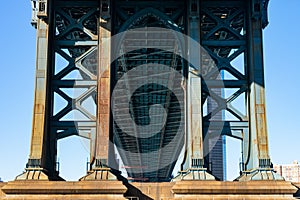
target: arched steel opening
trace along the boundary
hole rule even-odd
[[[121,27],[117,32],[122,32],[126,31],[119,47],[120,47],[119,58],[113,62],[112,79],[113,86],[129,72],[135,70],[133,77],[124,81],[125,86],[127,93],[117,96],[124,99],[124,104],[115,105],[120,111],[129,105],[130,116],[124,119],[129,126],[121,128],[116,121],[113,122],[114,142],[118,149],[124,165],[129,179],[136,181],[170,181],[172,172],[177,159],[183,147],[184,135],[184,124],[180,124],[184,113],[179,104],[183,104],[184,92],[181,84],[184,76],[184,61],[179,55],[162,49],[171,49],[176,52],[182,51],[184,47],[178,37],[174,35],[174,31],[180,32],[182,31],[171,18],[155,8],[148,7],[132,15]],[[151,82],[144,80],[152,77],[154,73],[159,76],[159,73],[165,73],[164,77],[156,77]],[[165,116],[161,109],[156,108],[157,104],[162,106],[166,114]],[[181,140],[173,141],[179,132]],[[152,135],[148,137],[141,137],[140,135],[147,133]],[[174,94],[174,91],[178,91],[179,97]],[[174,71],[178,72],[177,77],[174,75]],[[145,126],[141,130],[137,126]],[[162,126],[158,131],[157,126]],[[135,91],[131,88],[137,88]],[[165,124],[161,124],[162,120]]]

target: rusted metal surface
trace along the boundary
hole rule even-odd
[[[270,161],[264,166],[260,166],[259,160],[269,160],[268,140],[267,133],[266,115],[265,108],[265,95],[264,72],[263,59],[262,36],[262,23],[261,19],[255,19],[254,16],[261,14],[261,10],[257,11],[251,9],[251,15],[248,16],[248,33],[249,31],[248,40],[248,52],[249,86],[250,87],[249,94],[249,109],[250,131],[249,130],[251,140],[249,145],[251,146],[250,148],[251,154],[247,168],[248,170],[259,167],[270,167]],[[253,8],[260,1],[252,1],[251,6],[248,8]]]
[[[96,142],[95,140],[96,146],[96,151],[95,155],[96,159],[99,159],[108,161],[109,145],[110,120],[110,93],[111,95],[110,86],[110,42],[108,42],[111,36],[110,28],[110,19],[107,21],[100,19],[99,34],[99,46],[98,44],[99,52],[98,56],[99,60],[98,88],[97,109],[97,129]],[[104,13],[100,12],[101,19],[104,15],[110,18],[108,14],[110,12]],[[103,163],[101,164],[108,165],[108,163]],[[109,1],[106,2],[109,3]]]
[[[97,84],[97,96],[96,100],[97,116],[97,124],[95,132],[95,137],[91,138],[92,149],[90,157],[90,170],[86,176],[80,179],[83,180],[116,180],[116,177],[111,172],[109,167],[111,163],[109,163],[109,155],[112,150],[110,139],[110,101],[111,89],[110,91],[111,77],[110,68],[111,62],[110,57],[111,49],[111,45],[110,41],[111,37],[111,28],[110,5],[110,0],[100,1],[99,13],[100,12],[98,31],[98,54],[97,56],[98,60],[97,69],[98,73]],[[111,160],[115,160],[112,157]]]
[[[186,120],[187,125],[186,136],[187,137],[186,144],[186,154],[185,159],[183,165],[183,171],[174,180],[214,180],[214,177],[206,172],[204,165],[203,127],[203,122],[202,89],[202,78],[197,74],[201,73],[201,56],[200,47],[195,49],[189,49],[189,59],[192,60],[195,66],[189,66],[188,69],[187,85],[186,104]],[[201,40],[200,35],[200,22],[198,17],[200,10],[200,6],[199,2],[190,0],[192,1],[188,1],[189,14],[188,27],[188,33],[191,38],[198,42]],[[188,44],[189,48],[191,44]]]
[[[41,176],[30,176],[30,172],[32,167],[38,168],[36,174],[43,174],[43,179],[47,179],[47,176],[44,175],[42,171],[44,170],[45,164],[45,158],[47,149],[46,140],[45,128],[46,124],[45,114],[46,110],[46,99],[47,85],[48,61],[49,63],[48,44],[49,40],[48,35],[48,24],[43,21],[39,19],[38,25],[37,38],[37,59],[36,66],[35,89],[34,105],[33,114],[33,120],[30,151],[29,159],[28,163],[26,167],[26,172],[17,177],[17,179],[27,179],[29,175],[31,179],[39,179]]]
[[[37,57],[36,80],[34,109],[32,137],[31,147],[30,154],[30,158],[35,159],[42,159],[42,151],[44,134],[45,118],[46,94],[47,77],[48,63],[48,25],[40,19],[37,36]]]
[[[203,128],[202,123],[203,125],[202,116],[202,97],[201,93],[202,87],[201,78],[195,75],[193,71],[194,69],[190,67],[188,77],[188,99],[187,99],[189,110],[187,111],[190,118],[188,120],[189,128],[189,132],[188,132],[191,136],[191,144],[187,144],[191,146],[191,156],[192,162],[190,167],[204,167],[202,166],[193,166],[193,160],[198,160],[203,159]],[[190,1],[189,18],[189,36],[198,42],[200,42],[200,22],[198,16],[200,11],[200,7],[199,2],[195,1]],[[189,58],[197,63],[196,69],[198,66],[198,71],[196,71],[196,74],[199,74],[201,66],[201,51],[197,52],[192,52]],[[196,4],[195,5],[197,9],[192,10],[192,4]],[[197,51],[195,48],[193,51]]]

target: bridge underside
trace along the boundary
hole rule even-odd
[[[182,52],[178,39],[166,28],[173,25],[165,19],[161,19],[149,10],[145,9],[139,16],[135,16],[134,21],[121,29],[126,31],[130,27],[128,34],[125,34],[121,47],[121,52],[128,52],[116,60],[114,68],[113,82],[117,84],[123,84],[123,87],[114,88],[115,95],[112,100],[114,121],[113,125],[114,137],[114,142],[118,149],[129,178],[135,181],[148,181],[152,182],[163,181],[170,181],[174,166],[183,147],[184,139],[184,89],[182,85],[184,81],[184,60],[173,52]],[[130,104],[129,108],[130,116],[123,112]],[[123,7],[118,5],[119,1],[116,1],[117,7]],[[121,129],[119,124],[124,124]],[[125,73],[128,77],[124,78]]]

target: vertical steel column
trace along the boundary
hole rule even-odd
[[[271,163],[269,155],[268,143],[268,139],[266,119],[265,96],[264,71],[263,54],[263,47],[262,34],[263,24],[262,20],[263,14],[263,1],[259,0],[251,0],[248,5],[247,25],[248,41],[247,49],[248,47],[247,60],[248,79],[249,91],[248,95],[249,131],[249,144],[244,144],[248,146],[249,156],[248,161],[246,164],[246,170],[242,176],[237,179],[242,180],[270,180],[283,179],[278,175],[276,175],[271,167]]]
[[[250,90],[249,95],[249,107],[250,111],[249,114],[251,141],[251,152],[252,158],[248,164],[247,169],[258,167],[270,167],[270,161],[268,149],[267,124],[266,126],[265,98],[264,70],[263,62],[262,41],[262,33],[261,10],[261,6],[260,1],[252,1],[251,5],[248,7],[251,14],[248,17],[248,59],[249,81]],[[265,162],[264,166],[263,164],[259,162]]]
[[[98,42],[99,56],[98,54],[99,62],[98,87],[98,98],[97,105],[98,103],[97,112],[98,116],[97,117],[97,126],[96,149],[96,159],[101,160],[101,166],[107,166],[108,162],[108,156],[109,134],[109,125],[110,103],[110,42],[107,42],[111,36],[110,27],[110,18],[106,21],[104,17],[105,14],[110,14],[107,12],[103,13],[104,8],[102,3],[101,7],[102,13],[100,10],[101,16],[100,15],[99,38]]]
[[[98,32],[98,61],[97,102],[97,120],[96,135],[95,139],[91,141],[93,143],[94,150],[92,149],[93,152],[91,166],[92,171],[85,177],[81,180],[91,180],[96,179],[105,180],[110,179],[108,180],[117,179],[110,171],[109,165],[110,135],[110,94],[111,96],[110,87],[111,74],[110,71],[110,61],[111,41],[110,43],[111,31],[110,0],[100,0],[100,12]]]
[[[189,66],[188,75],[188,88],[187,93],[188,101],[187,99],[188,105],[188,124],[189,130],[188,128],[188,133],[191,137],[190,145],[191,151],[191,168],[198,167],[203,167],[203,139],[202,116],[201,87],[201,78],[196,74],[199,74],[200,69],[196,70]],[[189,13],[188,26],[188,32],[189,36],[198,42],[200,42],[200,33],[199,10],[199,5],[197,1],[190,1]],[[191,60],[194,60],[197,65],[195,66],[200,68],[200,49],[190,49],[195,52],[189,52],[189,56]],[[188,46],[190,47],[190,43]]]
[[[20,180],[29,180],[27,179],[41,180],[56,179],[55,162],[55,156],[51,155],[52,151],[50,151],[49,147],[53,142],[47,128],[47,118],[46,114],[48,109],[47,106],[48,97],[47,93],[48,93],[47,87],[48,83],[48,75],[51,70],[51,54],[49,51],[49,45],[51,39],[51,35],[49,29],[49,23],[45,22],[44,17],[48,16],[47,15],[47,1],[39,1],[34,6],[38,7],[34,12],[36,21],[37,33],[37,58],[36,65],[35,88],[32,131],[31,140],[30,153],[27,165],[24,173],[20,175],[15,179]],[[56,149],[52,150],[56,152]]]
[[[203,137],[202,106],[201,89],[202,87],[200,73],[201,64],[200,55],[201,53],[199,48],[192,48],[190,43],[188,45],[188,54],[190,60],[193,60],[193,63],[197,63],[196,70],[191,66],[188,67],[187,90],[186,108],[187,116],[186,118],[187,122],[187,131],[186,158],[183,164],[184,170],[180,176],[175,179],[192,180],[214,180],[215,178],[211,175],[206,172],[206,168],[204,168],[203,143]],[[200,28],[199,13],[200,7],[199,0],[190,0],[188,4],[188,34],[190,37],[200,43]]]

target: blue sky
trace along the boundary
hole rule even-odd
[[[270,23],[264,33],[265,69],[266,85],[267,111],[270,149],[270,153],[273,163],[290,163],[293,159],[300,160],[300,147],[299,143],[300,135],[299,125],[300,121],[300,103],[300,80],[299,75],[300,69],[300,65],[298,60],[300,56],[299,46],[300,44],[300,40],[298,36],[300,32],[299,22],[300,18],[300,1],[296,0],[283,1],[271,0],[270,2],[269,17]]]
[[[0,42],[1,49],[0,108],[0,176],[4,181],[12,180],[23,171],[28,158],[31,132],[35,65],[35,29],[30,26],[31,8],[29,0],[18,0],[14,1],[5,1],[0,8],[1,23]],[[299,143],[300,135],[299,127],[300,121],[300,88],[300,68],[299,64],[300,52],[299,48],[300,44],[300,22],[300,0],[281,1],[277,0],[271,0],[269,7],[269,25],[264,31],[265,72],[266,84],[267,113],[270,153],[273,163],[290,163],[294,160],[300,160],[300,147]],[[59,156],[61,164],[61,172],[63,177],[76,180],[85,173],[85,163],[88,156],[86,143],[78,138],[59,141],[58,149],[62,152]],[[229,138],[228,143],[229,152],[228,165],[228,176],[233,177],[237,174],[236,170],[239,154],[239,144]],[[76,157],[71,153],[76,149]],[[70,167],[76,163],[83,163],[76,166]]]

